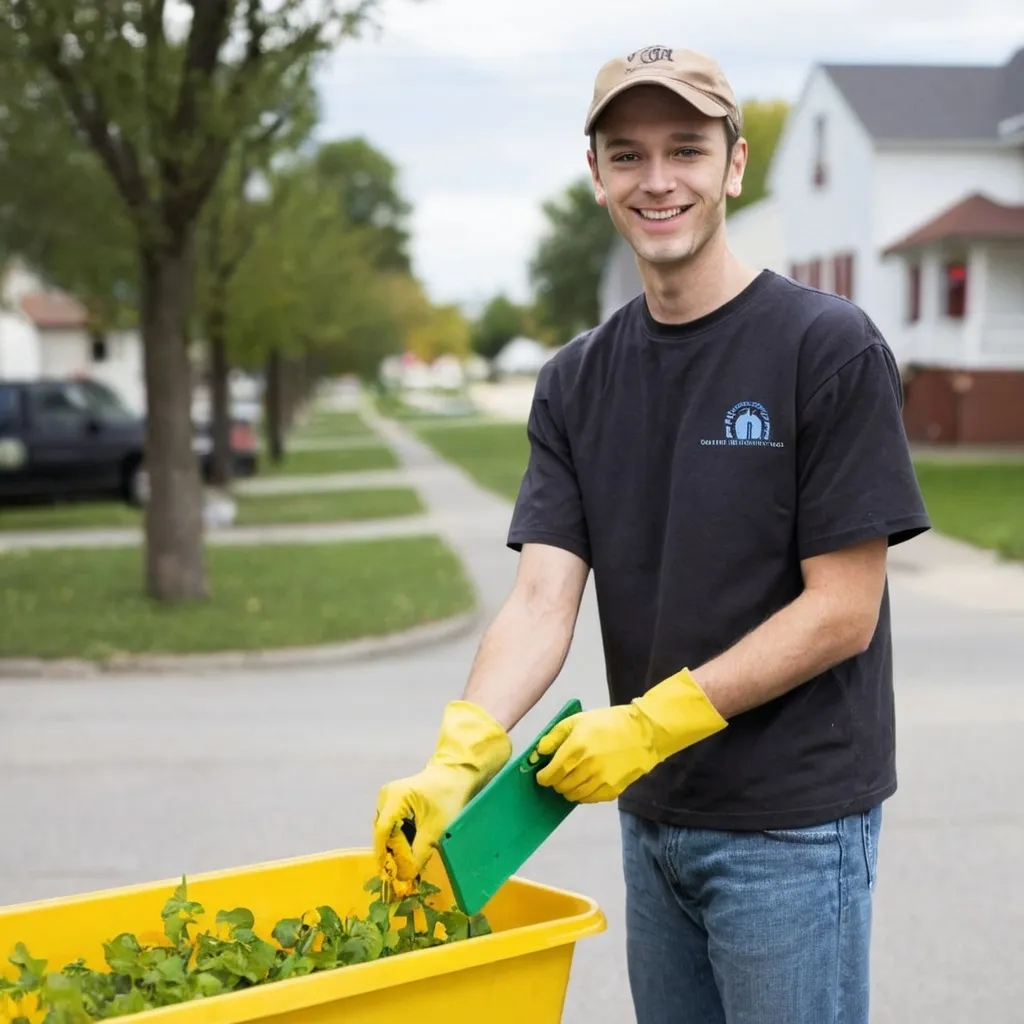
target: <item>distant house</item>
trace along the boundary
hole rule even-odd
[[[516,375],[535,376],[549,359],[553,356],[554,350],[531,338],[519,336],[509,340],[492,361],[492,369],[501,376],[511,376]]]
[[[0,379],[33,379],[43,376],[66,377],[81,376],[94,378],[110,385],[134,408],[141,412],[146,408],[141,339],[136,331],[107,332],[97,337],[90,331],[86,310],[73,296],[48,286],[42,279],[18,261],[11,261],[0,278]]]
[[[850,297],[869,313],[891,344],[905,377],[905,422],[912,440],[942,443],[1024,442],[1024,51],[1022,47],[1005,64],[971,66],[821,64],[811,71],[783,129],[767,176],[768,198],[741,211],[729,224],[730,244],[751,263],[781,271],[804,283]],[[623,253],[611,257],[601,304],[603,317],[640,291],[623,272]]]

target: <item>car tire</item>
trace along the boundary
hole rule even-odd
[[[129,504],[136,507],[143,507],[149,499],[149,475],[141,459],[133,459],[126,464],[123,480],[123,498]]]

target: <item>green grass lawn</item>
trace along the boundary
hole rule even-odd
[[[265,458],[261,461],[260,476],[266,477],[288,475],[313,475],[399,468],[399,463],[391,448],[382,444],[373,446],[335,449],[286,451],[282,464],[276,465]]]
[[[309,422],[296,428],[293,433],[293,437],[306,439],[349,438],[374,436],[372,430],[357,413],[337,412],[317,412],[311,417]]]
[[[935,529],[941,533],[996,551],[1006,558],[1024,559],[1024,462],[987,463],[932,461],[920,459],[915,462],[918,479]]]
[[[515,500],[527,463],[530,448],[524,423],[499,423],[450,429],[422,426],[416,427],[416,433],[443,457],[461,466],[481,485],[511,500]]]
[[[391,488],[369,489],[356,488],[351,490],[281,494],[242,494],[237,497],[238,525],[318,523],[380,519],[421,513],[425,509],[416,491],[409,488]],[[142,526],[142,512],[119,502],[82,502],[0,509],[0,530],[82,529],[99,527]]]
[[[372,402],[379,415],[402,421],[436,421],[440,422],[459,421],[483,418],[467,395],[446,395],[448,410],[444,412],[438,412],[416,406],[405,401],[399,394],[385,393],[373,393]]]
[[[391,633],[469,610],[475,598],[458,558],[439,538],[427,536],[329,544],[269,544],[256,547],[211,546],[206,553],[212,595],[206,602],[184,607],[163,607],[143,597],[143,551],[139,548],[24,550],[0,553],[0,657],[80,657],[99,661],[123,652],[159,654],[273,648],[321,644]]]

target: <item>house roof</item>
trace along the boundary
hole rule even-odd
[[[1024,239],[1024,205],[1001,204],[980,193],[974,193],[950,207],[906,236],[885,249],[886,254],[924,246],[947,240],[1007,240]]]
[[[878,140],[995,141],[999,138],[998,122],[1024,112],[1024,48],[1020,48],[1004,65],[932,65],[824,64],[823,69],[833,80],[869,133]]]
[[[22,297],[20,303],[22,310],[34,323],[39,329],[75,329],[87,327],[88,318],[87,310],[78,300],[62,291],[40,291],[28,292]]]

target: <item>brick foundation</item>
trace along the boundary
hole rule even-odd
[[[957,370],[948,368],[919,366],[908,369],[904,383],[904,423],[911,442],[973,445],[1011,443],[1024,443],[1024,370],[1004,371]]]

